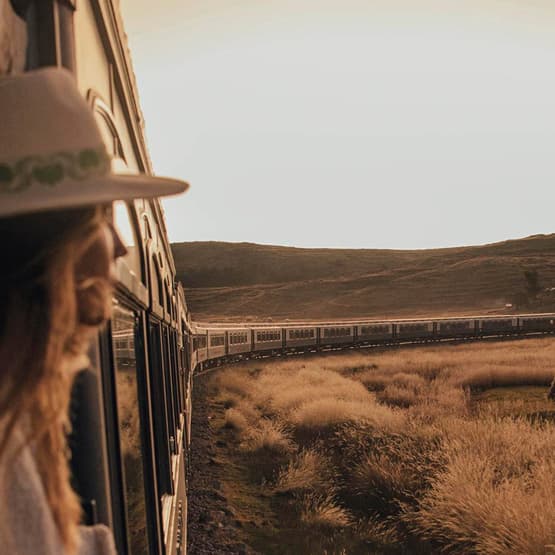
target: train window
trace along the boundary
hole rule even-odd
[[[134,554],[146,554],[148,550],[146,499],[143,470],[143,463],[139,408],[139,395],[137,379],[137,360],[135,348],[136,320],[134,312],[117,305],[114,309],[112,329],[115,369],[116,393],[119,424],[120,445],[123,469],[129,549]]]
[[[210,346],[213,347],[223,346],[225,343],[225,336],[221,335],[222,336],[211,336],[210,341]]]
[[[168,329],[164,326],[162,329],[162,337],[163,341],[162,346],[166,391],[166,401],[168,404],[168,421],[170,440],[175,442],[177,425],[176,423],[175,391],[171,359],[169,334]],[[173,451],[173,446],[171,450]]]
[[[114,221],[121,237],[128,251],[127,255],[124,258],[130,272],[137,276],[142,281],[144,281],[144,275],[142,268],[141,257],[137,239],[137,235],[135,226],[133,222],[132,217],[127,204],[121,201],[114,202]]]
[[[157,476],[160,494],[164,493],[173,494],[173,484],[171,472],[168,417],[169,405],[166,399],[165,377],[163,371],[162,338],[161,327],[158,323],[150,322],[150,340],[149,344],[150,364],[150,377],[153,415],[155,430],[156,454],[158,471]]]

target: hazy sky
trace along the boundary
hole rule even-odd
[[[171,241],[208,240],[245,241],[296,246],[418,248],[483,243],[555,230],[555,2],[551,0],[157,0],[121,0],[147,126],[147,138],[156,174],[181,176],[192,183],[186,196],[164,202]]]

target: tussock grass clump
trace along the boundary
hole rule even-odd
[[[421,391],[425,389],[428,382],[425,378],[418,374],[414,374],[403,372],[398,372],[392,376],[392,380],[393,384],[411,391],[417,392]]]
[[[234,408],[229,408],[231,409],[226,410],[224,418],[224,425],[229,428],[233,429],[239,432],[243,432],[249,428],[249,424],[247,419],[242,412]]]
[[[332,481],[329,470],[328,462],[323,454],[314,449],[307,449],[301,451],[292,458],[287,465],[279,473],[273,491],[279,493],[287,493],[314,490],[330,489]]]
[[[262,417],[259,411],[254,406],[244,399],[240,399],[233,407],[226,410],[224,417],[224,425],[235,430],[240,433],[244,433],[251,428],[256,426]]]
[[[386,520],[382,520],[374,516],[372,516],[361,520],[357,524],[357,532],[360,537],[367,542],[377,547],[386,548],[396,546],[398,547],[402,541],[402,537],[398,532],[394,524],[390,523]]]
[[[392,384],[393,380],[393,374],[380,371],[372,370],[361,374],[357,377],[361,382],[369,391],[378,392],[383,391],[388,385]]]
[[[389,384],[378,396],[378,400],[388,405],[398,407],[407,408],[412,405],[416,404],[419,400],[419,397],[416,390],[393,384]]]
[[[282,423],[268,419],[262,419],[256,427],[252,427],[246,430],[245,438],[241,446],[243,450],[247,452],[268,451],[278,453],[289,453],[294,449],[290,434]]]
[[[289,421],[297,427],[319,430],[340,425],[351,422],[362,422],[371,424],[377,428],[399,428],[404,422],[403,415],[377,403],[372,398],[366,402],[353,401],[329,397],[306,402],[289,415]]]
[[[356,507],[361,517],[372,515],[380,515],[384,517],[398,514],[407,506],[416,506],[423,492],[429,488],[432,480],[444,463],[441,449],[442,439],[440,431],[429,427],[423,427],[418,423],[408,423],[402,431],[372,430],[365,430],[357,426],[347,426],[337,433],[333,445],[334,450],[345,454],[344,458],[337,460],[343,486],[338,494],[349,506]]]
[[[348,511],[339,505],[333,495],[308,494],[302,498],[301,521],[311,527],[326,528],[344,528],[352,525],[352,518]]]
[[[537,555],[549,553],[547,545],[555,543],[555,483],[553,479],[555,463],[547,462],[534,466],[527,475],[511,479],[500,479],[492,460],[482,459],[471,453],[465,454],[451,455],[446,471],[437,478],[431,490],[423,499],[417,511],[405,515],[405,520],[411,523],[416,533],[435,542],[451,553],[478,553],[490,555],[520,554]]]
[[[416,508],[401,516],[415,534],[442,546],[449,553],[479,553],[487,555],[549,553],[545,546],[555,541],[555,462],[552,455],[555,449],[555,428],[551,426],[535,426],[523,420],[465,420],[457,418],[442,422],[444,466],[436,474]]]
[[[253,385],[251,377],[246,373],[239,370],[232,369],[225,372],[219,373],[214,380],[213,384],[218,392],[218,397],[223,404],[227,408],[235,407],[243,401],[249,395]]]
[[[453,380],[456,384],[476,390],[490,389],[496,387],[506,387],[518,385],[531,385],[548,386],[553,379],[554,369],[541,367],[527,366],[524,364],[500,366],[493,363],[486,363],[459,373],[453,376]]]

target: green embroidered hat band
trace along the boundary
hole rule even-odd
[[[106,149],[92,110],[77,88],[73,75],[65,69],[50,67],[13,76],[0,76],[0,218],[47,210],[55,210],[136,198],[149,198],[182,193],[189,187],[183,180],[159,177],[148,174],[115,174],[112,169],[110,156]],[[130,161],[134,154],[131,149],[127,154]]]
[[[34,185],[52,188],[67,179],[78,181],[107,175],[110,170],[110,159],[104,146],[92,148],[83,149],[75,152],[59,152],[46,156],[28,156],[12,163],[5,163],[0,161],[0,193],[19,193]]]

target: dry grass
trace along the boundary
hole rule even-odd
[[[314,449],[307,449],[297,453],[283,469],[279,473],[273,491],[279,493],[285,493],[327,489],[330,488],[331,481],[328,468],[328,462],[322,454]]]
[[[551,461],[541,461],[519,475],[508,478],[501,477],[497,466],[491,458],[482,458],[475,453],[452,453],[445,471],[435,480],[431,489],[423,498],[416,512],[405,514],[405,520],[411,523],[415,532],[442,545],[444,550],[453,553],[481,553],[490,555],[521,554],[544,554],[548,552],[548,545],[555,543],[555,464]]]
[[[500,402],[488,402],[489,387],[548,385],[555,370],[555,341],[546,339],[399,350],[376,354],[371,352],[271,363],[254,373],[249,364],[224,371],[218,381],[221,398],[234,399],[234,406],[226,412],[226,424],[236,430],[243,449],[254,454],[262,451],[279,454],[281,466],[273,478],[269,494],[287,494],[298,503],[299,524],[335,539],[338,529],[366,544],[389,550],[402,543],[409,552],[438,552],[489,555],[554,553],[555,534],[555,427],[547,419],[526,416],[548,412],[545,403],[520,398],[518,388],[507,398],[493,389]]]
[[[302,428],[316,430],[337,426],[350,422],[362,422],[370,424],[377,428],[398,429],[405,421],[401,414],[377,403],[373,399],[366,403],[330,397],[308,401],[293,411],[289,416],[290,422],[296,426]]]
[[[352,525],[352,518],[348,511],[343,508],[338,504],[336,499],[331,495],[308,494],[302,499],[301,521],[307,525],[312,527],[325,528],[343,528]]]
[[[246,418],[243,413],[238,410],[234,408],[229,408],[231,409],[226,410],[225,417],[225,425],[228,427],[238,431],[243,432],[249,428],[249,424]]]
[[[293,450],[293,446],[289,432],[282,423],[268,419],[263,419],[256,426],[246,430],[244,442],[240,445],[245,452],[255,452],[263,450],[278,453],[287,453]]]

